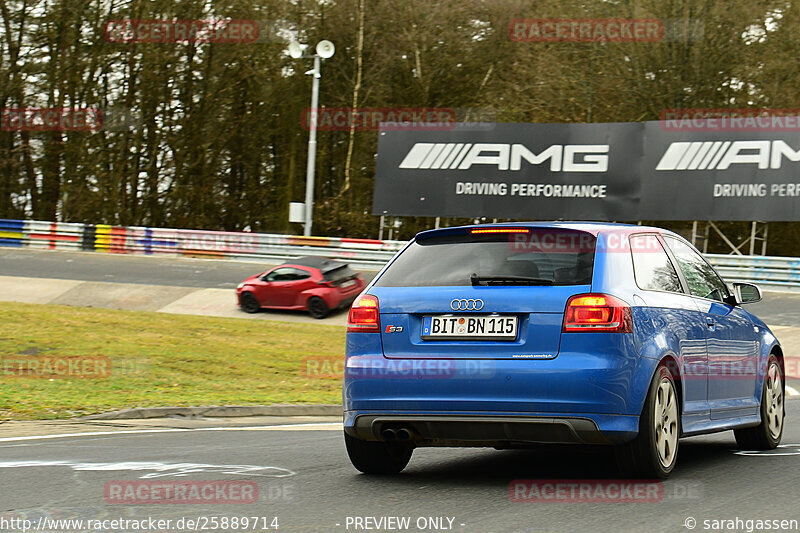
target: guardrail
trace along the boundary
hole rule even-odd
[[[315,255],[339,258],[361,268],[380,268],[394,256],[406,243],[402,241],[388,241],[331,237],[311,237],[243,232],[231,232],[120,226],[0,219],[0,247],[26,247],[42,249],[59,249],[91,251],[109,253],[224,258],[247,261],[283,261],[303,255]],[[707,258],[727,281],[750,281],[769,288],[800,289],[800,258],[706,254]]]
[[[800,289],[800,258],[765,256],[744,256],[713,254],[706,254],[706,257],[721,275],[728,281],[740,281],[756,283],[766,289],[773,288]]]
[[[304,255],[315,255],[342,259],[357,267],[378,269],[387,262],[405,245],[405,241],[387,241],[330,237],[312,237],[244,232],[232,232],[120,226],[21,220],[0,219],[0,247],[26,247],[38,249],[89,251],[106,253],[185,256],[190,257],[221,258],[249,261],[282,261]]]

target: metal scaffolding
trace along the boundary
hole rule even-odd
[[[729,255],[745,255],[742,250],[748,250],[747,255],[766,255],[768,238],[768,222],[752,221],[749,236],[742,240],[739,244],[735,244],[713,221],[693,221],[692,227],[691,240],[692,244],[699,248],[701,241],[703,253],[708,253],[708,245],[711,229],[721,238],[730,249]],[[700,225],[703,225],[702,232],[700,230]]]

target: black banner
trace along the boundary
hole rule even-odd
[[[446,131],[381,131],[379,137],[373,215],[519,218],[524,219],[633,220],[741,220],[786,221],[800,220],[800,131],[677,131],[666,121],[634,123],[575,124],[460,124]]]

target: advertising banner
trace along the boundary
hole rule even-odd
[[[375,215],[418,216],[483,217],[530,219],[623,220],[742,220],[785,221],[800,220],[800,131],[778,131],[767,129],[724,131],[708,130],[698,131],[672,127],[668,121],[630,123],[570,124],[459,124],[447,131],[380,131],[373,208]]]

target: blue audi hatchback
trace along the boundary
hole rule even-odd
[[[739,446],[746,449],[774,449],[782,439],[784,410],[783,352],[769,328],[741,305],[762,299],[757,286],[739,282],[728,285],[690,243],[672,232],[653,227],[613,224],[556,222],[479,225],[423,231],[395,256],[354,302],[348,318],[345,375],[343,386],[345,444],[352,463],[361,472],[376,474],[398,473],[407,465],[415,447],[440,446],[515,448],[548,443],[614,445],[620,467],[629,475],[664,478],[675,468],[680,437],[732,430]]]

